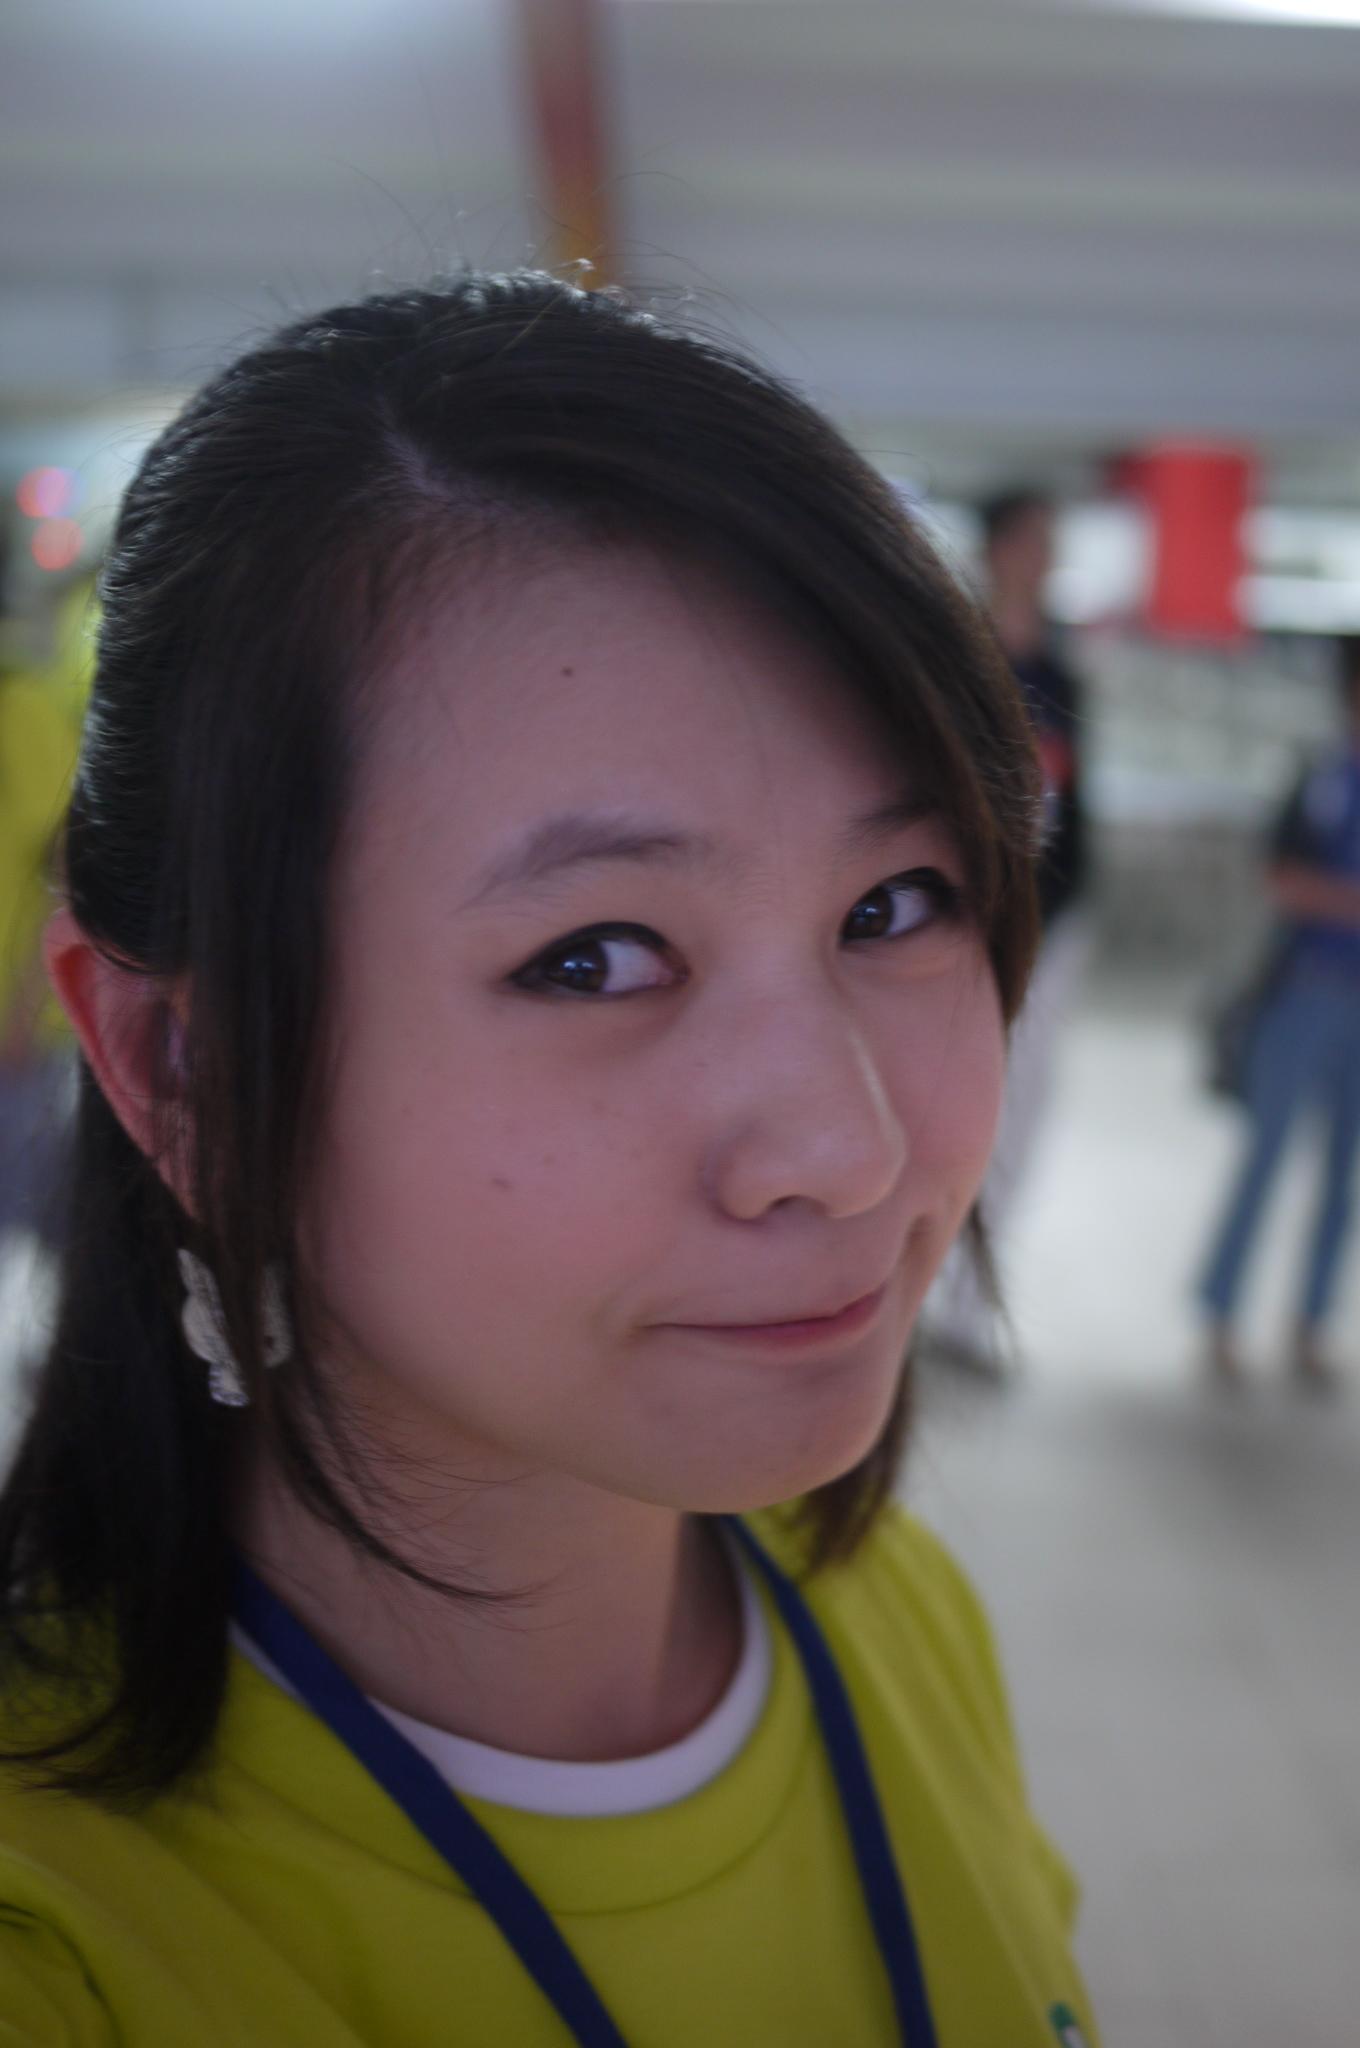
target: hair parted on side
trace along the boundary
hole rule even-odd
[[[110,959],[187,996],[187,1028],[176,1083],[192,1140],[193,1224],[122,1129],[83,1066],[57,1324],[0,1506],[0,1677],[8,1688],[58,1678],[86,1703],[74,1725],[37,1732],[22,1757],[46,1782],[112,1800],[139,1800],[171,1785],[204,1757],[224,1695],[228,1657],[230,1460],[238,1423],[214,1402],[180,1331],[176,1250],[186,1244],[211,1267],[244,1381],[301,1500],[367,1553],[417,1577],[363,1516],[363,1450],[346,1439],[307,1347],[296,1282],[296,1211],[326,1100],[322,1024],[328,992],[328,884],[363,749],[363,704],[382,648],[457,571],[459,546],[512,520],[643,540],[703,557],[804,625],[955,828],[1008,1019],[1018,1007],[1036,938],[1032,875],[1037,793],[1026,714],[988,631],[877,473],[803,400],[732,347],[660,320],[621,296],[527,272],[480,274],[333,308],[287,326],[217,375],[152,445],[127,493],[106,562],[96,676],[64,842],[64,882],[76,921]],[[888,1493],[905,1425],[906,1384],[889,1428],[866,1461],[808,1502],[814,1565],[852,1550]],[[286,1369],[265,1374],[261,1279],[275,1265],[302,1337]]]

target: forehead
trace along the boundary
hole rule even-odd
[[[792,623],[708,573],[637,549],[571,549],[518,568],[497,552],[481,577],[427,612],[383,672],[366,799],[378,808],[440,813],[442,835],[475,840],[551,809],[652,805],[697,827],[751,836],[797,817],[806,829],[842,830],[847,815],[901,791],[906,763],[885,744],[839,670]]]

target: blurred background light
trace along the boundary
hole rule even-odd
[[[1258,21],[1317,26],[1360,26],[1360,0],[1099,0],[1099,4],[1119,10],[1126,8],[1163,14],[1217,17],[1243,22]]]
[[[60,572],[73,567],[79,560],[84,548],[84,534],[78,522],[69,518],[49,518],[40,523],[30,542],[30,552],[39,569],[48,572]]]
[[[73,511],[77,495],[77,480],[69,469],[49,465],[30,470],[20,480],[15,494],[20,510],[28,517],[35,519],[50,519]]]

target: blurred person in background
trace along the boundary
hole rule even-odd
[[[997,494],[978,505],[987,610],[1033,721],[1043,776],[1043,842],[1038,878],[1043,939],[1026,1000],[1011,1039],[1003,1110],[997,1141],[978,1205],[990,1252],[996,1249],[1030,1163],[1051,1096],[1058,1038],[1076,995],[1090,944],[1083,902],[1088,861],[1081,767],[1082,691],[1044,606],[1054,555],[1053,499],[1037,488],[1021,487]],[[995,1375],[1002,1371],[1001,1322],[992,1282],[976,1242],[965,1235],[951,1253],[927,1305],[924,1337],[932,1355]]]
[[[74,770],[88,641],[83,616],[90,599],[87,584],[67,592],[54,614],[48,660],[16,663],[12,643],[0,671],[0,1238],[19,1230],[49,1247],[56,1239],[58,1163],[70,1119],[71,1038],[44,974],[39,950],[42,926],[52,905],[51,872],[54,840]]]
[[[1337,1378],[1321,1334],[1337,1288],[1351,1217],[1356,1156],[1360,1141],[1360,637],[1337,643],[1346,735],[1309,769],[1288,798],[1271,836],[1266,885],[1281,926],[1244,1057],[1242,1087],[1251,1127],[1200,1285],[1200,1299],[1209,1319],[1207,1364],[1217,1382],[1236,1386],[1243,1372],[1233,1325],[1266,1205],[1289,1139],[1309,1112],[1320,1122],[1324,1146],[1323,1184],[1308,1245],[1288,1363],[1299,1383],[1314,1390],[1329,1390]]]

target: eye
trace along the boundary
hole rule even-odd
[[[958,917],[962,891],[937,869],[921,868],[893,877],[866,893],[851,910],[841,931],[847,942],[902,938],[944,918]]]
[[[528,990],[577,996],[621,997],[671,985],[685,978],[665,941],[656,933],[638,925],[593,926],[552,944],[509,978],[517,986]]]

